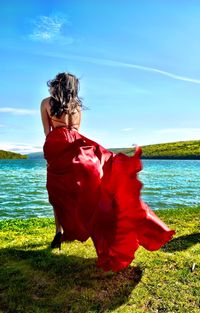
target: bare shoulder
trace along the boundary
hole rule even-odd
[[[41,101],[41,111],[48,111],[49,113],[50,106],[50,102],[49,104],[50,98],[50,97],[46,98]]]
[[[76,110],[80,113],[82,110],[82,108],[79,104],[76,108]]]
[[[48,106],[49,104],[50,98],[52,97],[46,97],[48,98],[44,98],[41,102],[41,106]]]

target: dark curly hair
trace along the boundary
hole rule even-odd
[[[63,113],[70,114],[75,109],[78,107],[82,107],[82,103],[79,97],[78,98],[79,85],[79,81],[76,77],[75,75],[68,73],[62,72],[64,73],[58,73],[54,79],[48,81],[47,84],[48,85],[51,96],[50,100],[51,112],[51,116],[55,116],[59,119]]]

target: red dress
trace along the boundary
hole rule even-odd
[[[115,154],[107,150],[95,142],[85,137],[75,130],[69,130],[65,127],[54,128],[47,136],[44,146],[44,155],[47,162],[47,188],[49,196],[49,201],[55,210],[59,221],[63,228],[64,232],[62,239],[63,241],[74,240],[84,241],[91,237],[95,246],[98,257],[97,265],[107,271],[109,270],[118,271],[128,266],[134,258],[134,253],[140,245],[151,251],[158,249],[170,240],[175,232],[169,229],[140,198],[141,183],[137,178],[137,173],[142,169],[140,159],[141,149],[137,148],[133,156],[129,157],[121,153]]]

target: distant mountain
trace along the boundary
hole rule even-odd
[[[43,152],[34,152],[36,153],[32,153],[28,154],[28,158],[31,159],[37,159],[44,158]]]
[[[18,153],[10,152],[11,151],[0,150],[0,159],[27,159],[27,155],[23,155]]]
[[[184,141],[168,143],[156,144],[143,146],[141,147],[143,152],[142,155],[142,159],[196,159],[200,160],[200,140],[195,140],[191,141]],[[110,148],[109,150],[114,152],[117,153],[122,152],[128,155],[133,155],[133,151],[134,149],[133,147],[131,148]],[[32,153],[27,156],[30,158],[35,158],[33,159],[43,158],[43,152],[39,152],[35,153]]]

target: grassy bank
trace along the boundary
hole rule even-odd
[[[142,157],[144,159],[200,159],[200,140],[195,140],[191,141],[185,141],[168,143],[156,144],[144,146],[142,146],[142,152],[143,150]],[[132,155],[133,153],[133,148],[118,148],[116,149],[112,149],[112,151],[117,152],[122,152],[128,155]]]
[[[155,252],[150,252],[140,247],[136,254],[136,258],[129,268],[119,273],[104,273],[95,266],[96,255],[91,239],[84,243],[77,242],[63,243],[61,251],[48,249],[54,234],[54,224],[52,219],[39,219],[0,221],[0,312],[6,312],[43,313],[48,312],[57,313],[70,312],[74,313],[91,312],[115,312],[132,313],[147,312],[160,313],[189,312],[198,313],[199,309],[199,257],[200,248],[198,227],[200,208],[192,208],[190,209],[157,211],[158,216],[162,218],[171,228],[176,230],[176,236],[172,241],[160,250]]]

